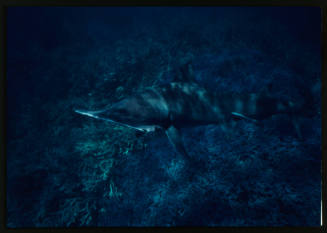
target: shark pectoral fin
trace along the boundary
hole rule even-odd
[[[183,179],[190,181],[192,180],[195,174],[199,171],[199,167],[201,167],[199,161],[196,161],[191,158],[186,151],[186,150],[183,143],[181,135],[178,129],[173,126],[171,126],[165,131],[171,144],[172,144],[175,150],[178,154],[182,155],[185,163],[184,168],[186,168],[186,169],[182,174]],[[202,165],[202,169],[206,168]]]
[[[126,124],[112,120],[109,118],[105,118],[98,115],[103,112],[102,110],[98,111],[93,111],[79,110],[75,109],[74,111],[79,114],[87,116],[93,118],[106,121],[109,122],[119,125],[134,129],[139,131],[143,133],[149,132],[147,131],[148,130],[143,128],[137,127],[135,127],[131,125]]]
[[[94,118],[100,118],[96,115],[100,112],[98,111],[93,111],[81,110],[75,109],[74,112],[75,112],[82,115],[88,116]]]
[[[250,118],[240,113],[235,112],[231,112],[233,118],[236,119],[243,119],[256,123],[257,121],[257,120]]]
[[[170,142],[173,146],[176,151],[180,154],[187,158],[189,157],[184,146],[181,135],[178,129],[173,126],[171,126],[165,131],[168,138]]]

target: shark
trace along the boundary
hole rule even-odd
[[[297,134],[301,137],[301,135],[295,115],[301,110],[301,106],[293,102],[273,97],[265,90],[258,93],[234,93],[230,92],[218,93],[212,92],[202,86],[196,81],[192,65],[190,62],[181,66],[176,76],[172,82],[162,85],[147,88],[130,96],[124,98],[108,107],[94,111],[75,109],[75,113],[125,126],[144,133],[152,132],[159,129],[164,131],[173,147],[178,154],[182,155],[186,162],[194,165],[194,161],[188,154],[183,142],[181,132],[182,128],[202,125],[215,124],[226,126],[231,122],[237,120],[244,120],[257,123],[264,119],[272,116],[276,114],[287,114],[292,117]]]

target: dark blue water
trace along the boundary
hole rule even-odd
[[[320,8],[285,7],[203,8],[190,7],[178,8],[161,7],[133,8],[78,7],[74,8],[54,7],[9,7],[7,23],[7,117],[7,227],[115,226],[318,226],[320,222],[321,165],[320,16]],[[76,108],[89,109],[102,108],[143,88],[171,82],[179,66],[187,61],[192,61],[196,80],[202,86],[213,92],[257,93],[267,91],[272,96],[305,105],[296,115],[303,138],[298,137],[290,116],[286,114],[273,115],[257,124],[241,120],[227,127],[229,134],[218,125],[197,126],[181,130],[188,155],[206,165],[206,169],[198,171],[191,183],[185,179],[182,159],[178,156],[162,131],[141,135],[131,129],[77,115],[72,110]]]

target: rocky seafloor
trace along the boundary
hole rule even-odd
[[[321,71],[319,35],[315,30],[316,23],[320,28],[319,8],[277,8],[273,9],[229,8],[136,9],[130,8],[109,9],[89,8],[76,9],[12,8],[8,11],[7,104],[7,227],[141,226],[319,226],[321,197],[321,136],[320,85]],[[259,92],[270,83],[272,96],[287,98],[295,102],[304,100],[298,87],[317,87],[314,93],[313,113],[299,118],[303,138],[299,140],[288,115],[275,115],[262,121],[259,126],[248,121],[237,121],[227,136],[219,125],[198,126],[182,130],[185,147],[190,156],[206,163],[206,169],[198,171],[191,183],[183,178],[183,162],[173,149],[163,131],[139,135],[132,129],[78,115],[72,109],[100,109],[142,88],[170,82],[179,65],[191,60],[197,82],[214,92]]]

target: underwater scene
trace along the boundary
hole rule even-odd
[[[6,89],[7,98],[6,145],[7,176],[6,185],[6,221],[9,228],[43,227],[188,226],[321,226],[321,50],[320,31],[321,21],[320,8],[310,7],[7,7],[7,34]]]

